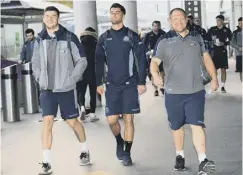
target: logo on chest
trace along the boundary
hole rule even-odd
[[[128,36],[124,36],[123,41],[125,42],[129,42],[129,37]]]

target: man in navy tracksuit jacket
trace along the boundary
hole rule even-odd
[[[119,160],[123,160],[123,165],[126,166],[132,165],[132,160],[130,154],[134,133],[134,126],[133,124],[134,114],[140,113],[139,96],[146,91],[145,83],[146,73],[146,59],[145,48],[143,44],[140,40],[138,34],[123,26],[123,18],[126,12],[125,8],[121,5],[116,3],[111,6],[110,11],[111,16],[112,28],[100,36],[96,50],[96,75],[97,91],[100,95],[104,93],[103,81],[104,77],[104,65],[106,62],[108,69],[106,83],[106,115],[112,131],[117,140],[117,149],[116,153]],[[124,114],[125,132],[124,141],[121,136],[120,131],[120,125],[118,121],[119,114]]]

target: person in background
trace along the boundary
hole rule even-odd
[[[148,32],[145,36],[143,41],[144,43],[147,54],[148,60],[148,69],[150,69],[151,57],[152,56],[155,45],[159,38],[165,34],[165,30],[164,32],[161,28],[161,24],[160,21],[153,21],[152,26],[152,31]],[[163,79],[164,77],[163,63],[161,61],[160,70],[160,75],[161,75]],[[154,90],[155,88],[154,96],[158,96],[159,94],[158,88],[153,82]],[[153,81],[151,75],[151,73],[149,73],[149,79]],[[164,90],[162,87],[161,90],[162,94],[164,94]],[[149,70],[148,72],[150,72]]]
[[[206,30],[201,27],[200,27],[200,23],[198,23],[199,21],[197,18],[197,24],[199,24],[199,25],[196,25],[195,23],[196,19],[194,22],[194,17],[192,15],[188,15],[190,16],[187,16],[188,23],[187,24],[187,28],[191,31],[195,31],[197,32],[201,35],[204,40],[206,36]]]
[[[99,120],[99,118],[95,115],[96,105],[96,87],[95,66],[95,52],[97,41],[97,37],[96,30],[91,27],[87,27],[83,33],[81,33],[80,40],[83,46],[86,57],[88,64],[83,76],[82,80],[77,83],[78,101],[81,108],[81,120],[85,120],[86,111],[85,110],[85,97],[87,86],[89,86],[90,98],[90,114],[89,112],[90,121],[93,122]]]
[[[242,42],[242,18],[241,16],[238,20],[238,23],[237,30],[234,31],[233,34],[232,40],[230,44],[235,50],[236,56],[236,72],[239,72],[241,82],[242,80],[242,49],[243,51]]]
[[[32,29],[27,29],[25,32],[27,39],[28,40],[24,43],[21,54],[20,55],[20,62],[18,63],[24,64],[22,63],[27,63],[31,62],[33,53],[34,45],[35,39],[36,41],[34,34],[34,30]]]
[[[222,82],[221,91],[222,93],[226,93],[225,87],[226,77],[227,79],[227,74],[226,70],[228,69],[228,62],[227,45],[229,45],[232,37],[232,33],[230,29],[226,27],[224,23],[224,19],[225,19],[223,15],[218,15],[216,18],[217,26],[211,27],[208,32],[206,36],[206,40],[209,41],[210,44],[212,48],[211,49],[210,48],[213,61],[216,68],[216,70],[221,69],[221,84]]]

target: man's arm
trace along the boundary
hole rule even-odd
[[[22,62],[22,63],[26,61],[26,44],[24,44],[22,48],[22,53],[21,51],[20,59]]]
[[[41,70],[40,59],[40,50],[38,41],[36,40],[34,44],[34,46],[32,58],[31,62],[32,62],[33,75],[34,75],[36,81],[39,82],[40,74]]]
[[[144,43],[142,42],[141,41],[138,35],[136,34],[134,37],[135,50],[135,54],[138,60],[139,77],[139,81],[138,85],[145,85],[146,83],[146,77],[147,61],[146,56]]]
[[[239,50],[241,48],[237,43],[237,34],[238,33],[234,32],[232,38],[231,42],[230,43],[230,47],[231,45],[234,49]]]
[[[201,52],[203,59],[203,61],[207,70],[210,75],[212,79],[212,81],[217,81],[217,76],[215,67],[211,57],[209,53],[208,52],[208,47],[207,42],[206,44],[200,35],[196,36],[198,37],[198,39],[200,46]]]
[[[227,40],[226,45],[230,45],[230,41],[232,40],[232,33],[230,29],[228,29],[228,31],[227,35],[228,41]]]
[[[149,33],[146,33],[144,38],[143,41],[145,48],[145,52],[148,52],[149,50]]]
[[[74,70],[72,72],[71,77],[72,77],[74,82],[78,82],[82,76],[87,66],[87,60],[85,56],[84,50],[82,45],[79,41],[77,36],[76,35],[72,33],[71,42],[72,54],[74,65]]]
[[[103,35],[101,35],[96,46],[95,56],[96,72],[95,70],[96,74],[96,85],[99,86],[103,85],[104,72],[105,58],[106,57],[105,53],[105,49],[103,44],[104,42]]]

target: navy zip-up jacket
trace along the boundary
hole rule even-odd
[[[97,44],[96,51],[96,82],[97,86],[103,85],[104,71],[104,66],[106,61],[108,69],[107,76],[107,82],[119,87],[125,84],[138,85],[145,85],[146,81],[146,65],[147,65],[145,49],[144,44],[140,40],[139,35],[133,31],[133,52],[138,59],[139,71],[139,76],[136,67],[134,57],[132,53],[132,46],[129,39],[128,34],[128,28],[124,27],[119,30],[110,29],[107,36],[106,41],[106,49],[104,43],[104,34],[101,35]]]

